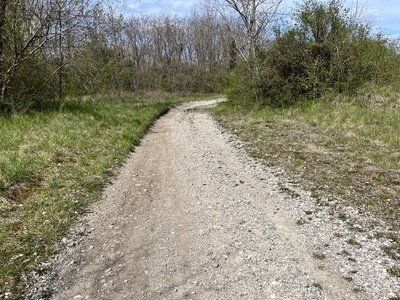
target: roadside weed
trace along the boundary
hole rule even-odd
[[[135,98],[131,97],[111,98],[87,98],[79,102],[74,101],[66,102],[56,110],[0,119],[0,294],[11,293],[10,299],[21,298],[29,281],[29,275],[33,271],[40,273],[44,271],[42,263],[59,249],[59,242],[79,216],[86,211],[89,204],[99,199],[104,186],[133,149],[139,142],[153,122],[173,105],[185,101],[204,99],[204,94],[190,97]]]
[[[361,95],[351,98],[341,95],[328,95],[327,99],[323,99],[301,103],[284,108],[263,107],[265,108],[241,107],[237,104],[229,102],[219,104],[214,110],[214,114],[223,126],[237,134],[239,138],[245,141],[253,156],[263,158],[266,165],[284,167],[287,175],[300,183],[301,187],[312,192],[318,203],[323,198],[335,197],[335,209],[340,212],[340,207],[355,206],[359,211],[368,213],[387,222],[390,229],[387,234],[395,233],[398,237],[400,213],[400,109],[400,95],[390,89],[382,89],[383,96],[374,97],[383,101],[366,104],[360,99]],[[338,213],[339,219],[346,220],[347,216],[343,213]]]

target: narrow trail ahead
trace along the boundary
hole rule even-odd
[[[341,277],[330,260],[315,256],[315,249],[311,249],[312,240],[286,209],[277,204],[285,196],[279,188],[277,178],[244,154],[230,135],[222,132],[209,114],[200,108],[216,102],[209,101],[185,104],[173,109],[156,123],[130,158],[115,181],[105,192],[104,200],[97,204],[90,215],[86,217],[85,223],[91,232],[65,256],[58,268],[58,281],[54,283],[58,293],[53,299],[288,299],[373,299],[364,291],[353,292],[353,286]]]

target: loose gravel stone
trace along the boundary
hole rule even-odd
[[[381,247],[390,246],[390,241],[372,239],[369,233],[338,218],[329,206],[319,206],[308,192],[302,190],[292,183],[285,181],[279,168],[268,168],[247,156],[242,143],[229,133],[223,132],[204,108],[221,100],[190,103],[174,108],[157,122],[131,156],[115,181],[106,189],[103,200],[91,208],[92,212],[84,217],[76,232],[80,232],[79,237],[73,235],[62,240],[66,248],[53,262],[53,272],[44,277],[38,277],[38,284],[29,295],[28,299],[44,299],[46,293],[54,293],[53,299],[292,299],[389,299],[400,294],[399,278],[390,275],[387,270],[399,266],[397,261],[385,255]],[[357,211],[348,210],[347,215],[357,215]]]

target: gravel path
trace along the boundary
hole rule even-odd
[[[57,280],[51,284],[56,293],[54,299],[308,299],[388,299],[399,293],[399,278],[388,275],[386,269],[396,263],[384,258],[377,241],[365,241],[361,250],[334,237],[334,232],[348,233],[339,220],[330,220],[323,208],[318,211],[308,194],[291,186],[301,197],[294,199],[284,192],[275,170],[267,169],[245,155],[238,142],[229,133],[223,133],[208,113],[201,108],[216,102],[210,101],[185,104],[173,109],[158,121],[130,158],[113,184],[106,189],[104,197],[82,221],[81,225],[88,233],[75,242],[66,238],[64,242],[71,245],[57,259],[55,272]],[[358,262],[338,253],[348,246],[347,253],[364,258]],[[307,217],[311,210],[314,220],[299,225],[299,219]],[[352,274],[351,280],[345,274]]]

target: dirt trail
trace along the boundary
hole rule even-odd
[[[277,178],[245,155],[237,146],[230,135],[222,132],[207,112],[199,108],[215,103],[210,101],[185,104],[172,110],[158,121],[130,158],[114,183],[107,188],[103,201],[97,204],[85,222],[91,233],[67,255],[59,266],[59,280],[54,284],[58,293],[54,299],[347,299],[373,299],[363,292],[354,292],[352,286],[335,270],[335,266],[315,256],[311,240],[285,209],[277,205],[279,199],[285,197],[279,189]]]

